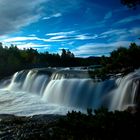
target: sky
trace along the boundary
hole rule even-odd
[[[140,39],[138,39],[140,36],[140,7],[138,7],[134,10],[135,9],[130,9],[120,3],[120,0],[57,0],[0,0],[0,41],[5,45],[10,46],[10,44],[17,45],[19,49],[29,48],[31,47],[38,50],[40,52],[60,53],[62,48],[67,49],[74,53],[75,56],[79,57],[100,56],[104,55],[108,55],[114,50],[121,46],[128,47],[131,42],[135,42],[140,46]]]

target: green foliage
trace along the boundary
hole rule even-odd
[[[105,57],[104,55],[101,59],[101,63],[103,67],[100,69],[95,70],[93,71],[89,71],[89,75],[93,78],[95,78],[97,77],[103,80],[107,79],[111,73],[112,76],[118,73],[122,73],[122,75],[125,75],[129,73],[130,72],[134,71],[134,69],[136,69],[140,67],[140,46],[136,45],[135,43],[131,43],[129,48],[127,48],[121,47],[116,50],[115,49],[112,53],[111,51],[110,57]]]

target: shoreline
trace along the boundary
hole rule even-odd
[[[139,135],[138,131],[140,127],[139,125],[140,123],[140,110],[136,110],[136,112],[131,111],[133,110],[132,108],[125,111],[120,111],[108,112],[108,110],[104,108],[100,108],[102,109],[96,110],[94,115],[92,114],[92,110],[87,110],[87,114],[82,114],[84,113],[74,111],[70,112],[65,116],[57,115],[49,115],[45,114],[29,116],[18,116],[7,114],[0,114],[0,140],[31,140],[29,139],[38,140],[40,139],[45,140],[63,140],[67,139],[74,140],[93,140],[91,139],[98,140],[106,140],[104,139],[113,140],[136,139]]]

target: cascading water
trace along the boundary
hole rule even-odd
[[[44,114],[44,113],[51,114],[64,114],[68,112],[66,111],[73,110],[77,110],[84,111],[88,108],[98,109],[102,106],[104,106],[111,110],[121,110],[125,109],[129,105],[134,105],[136,102],[136,96],[138,96],[139,89],[140,73],[140,69],[135,72],[131,73],[124,77],[117,78],[107,80],[100,82],[96,82],[91,79],[88,74],[87,70],[65,69],[34,69],[32,70],[27,70],[18,72],[14,74],[12,78],[1,82],[0,97],[0,113],[7,113],[19,115],[23,115]]]
[[[139,94],[139,90],[140,76],[140,70],[136,70],[138,71],[129,74],[120,80],[119,85],[115,88],[117,89],[112,90],[112,102],[110,106],[111,111],[112,110],[116,109],[117,110],[122,110],[128,108],[126,107],[130,105],[134,105],[136,104],[135,99],[138,94]]]

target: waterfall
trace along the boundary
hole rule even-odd
[[[86,109],[87,108],[97,108],[101,106],[101,105],[105,105],[107,99],[106,96],[111,90],[114,82],[113,80],[107,81],[100,83],[93,83],[93,80],[91,79],[62,79],[60,80],[51,80],[44,91],[43,97],[43,101],[44,100],[49,103],[51,102],[56,103],[62,105],[72,106]],[[106,88],[106,89],[103,88],[107,87]]]
[[[120,82],[116,88],[117,89],[115,89],[111,91],[112,93],[112,102],[110,106],[111,111],[112,110],[116,109],[117,110],[122,110],[128,108],[126,107],[130,105],[134,105],[136,104],[135,99],[137,94],[139,94],[138,92],[140,80],[140,70],[138,70],[134,72],[127,75],[123,78],[122,78]]]
[[[25,70],[15,73],[11,79],[8,85],[2,83],[8,83],[4,81],[0,84],[1,85],[0,94],[1,99],[0,100],[0,104],[5,103],[5,108],[0,108],[2,110],[7,110],[6,108],[10,97],[12,105],[15,106],[22,103],[19,110],[21,111],[22,109],[26,112],[28,108],[27,106],[25,111],[25,106],[30,104],[30,107],[39,106],[32,109],[33,111],[38,110],[46,113],[45,105],[49,106],[50,111],[55,105],[56,108],[60,107],[59,109],[63,107],[70,108],[82,110],[86,110],[88,108],[97,109],[103,106],[107,107],[110,110],[122,110],[126,109],[130,105],[135,105],[137,102],[136,98],[139,94],[140,76],[140,69],[123,77],[116,78],[107,80],[100,82],[96,82],[90,78],[87,71],[85,70],[60,69],[59,69],[34,69],[30,70]],[[63,112],[64,109],[60,110]],[[51,104],[53,107],[50,107]],[[16,111],[18,110],[17,106]],[[8,93],[12,92],[12,94]],[[2,99],[5,101],[3,102]],[[6,101],[7,98],[7,103]]]

